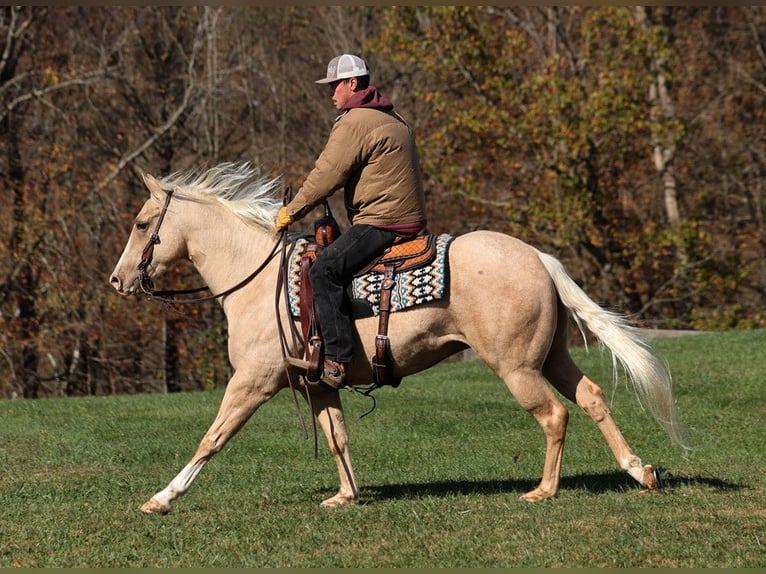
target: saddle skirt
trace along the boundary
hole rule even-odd
[[[380,258],[374,261],[364,270],[355,276],[347,289],[352,306],[354,317],[359,318],[380,315],[380,293],[385,271],[385,261],[394,263],[397,268],[393,278],[394,284],[391,294],[390,311],[395,312],[442,298],[447,291],[449,274],[447,259],[448,247],[455,238],[447,234],[429,236],[395,245]],[[297,239],[291,252],[288,264],[288,296],[291,315],[296,318],[300,317],[300,258],[314,241],[312,236]]]

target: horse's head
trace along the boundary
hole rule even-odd
[[[136,293],[141,284],[161,275],[172,263],[186,256],[186,244],[179,231],[179,226],[173,222],[174,215],[170,200],[172,192],[165,190],[153,176],[145,174],[144,181],[150,193],[150,197],[143,205],[134,220],[131,232],[122,254],[110,276],[110,283],[120,294],[129,295]]]

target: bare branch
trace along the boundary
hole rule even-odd
[[[77,86],[84,86],[93,84],[103,80],[105,76],[104,72],[99,70],[85,75],[67,80],[42,88],[33,88],[28,92],[8,102],[0,113],[0,120],[2,120],[18,106],[26,102],[33,100],[39,100],[44,102],[45,97],[57,92]]]
[[[121,157],[115,166],[95,187],[95,191],[101,191],[106,187],[137,157],[149,149],[176,124],[189,107],[197,87],[194,68],[197,62],[197,57],[201,49],[204,37],[201,28],[206,24],[203,18],[198,27],[190,57],[188,58],[186,75],[187,81],[182,100],[170,116],[162,125],[155,128],[152,134],[134,149],[127,152]]]

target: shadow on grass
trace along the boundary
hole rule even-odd
[[[370,485],[363,485],[364,497],[368,500],[410,499],[434,496],[439,497],[454,495],[513,493],[523,494],[534,489],[539,484],[539,480],[511,480],[461,481],[444,481],[421,483]],[[590,493],[621,492],[640,489],[640,485],[624,472],[609,472],[608,473],[586,474],[564,477],[560,481],[560,490],[583,490]],[[665,491],[678,487],[700,487],[711,488],[718,491],[738,491],[745,487],[738,484],[715,478],[695,476],[677,476],[666,474],[660,468],[662,487]]]

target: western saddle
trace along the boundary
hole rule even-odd
[[[392,370],[388,327],[391,310],[391,295],[397,272],[413,269],[430,264],[436,258],[436,235],[427,234],[397,242],[385,251],[382,255],[356,274],[355,277],[374,272],[383,274],[380,293],[378,331],[375,340],[375,353],[371,359],[373,379],[376,386],[390,385],[398,388],[402,377],[394,376]],[[313,290],[309,274],[310,269],[318,254],[338,237],[340,233],[339,228],[330,211],[329,205],[325,202],[325,215],[316,221],[314,237],[300,257],[300,321],[305,343],[305,362],[300,362],[304,366],[307,361],[305,378],[311,383],[316,383],[321,379],[324,355],[322,334],[314,303]]]

